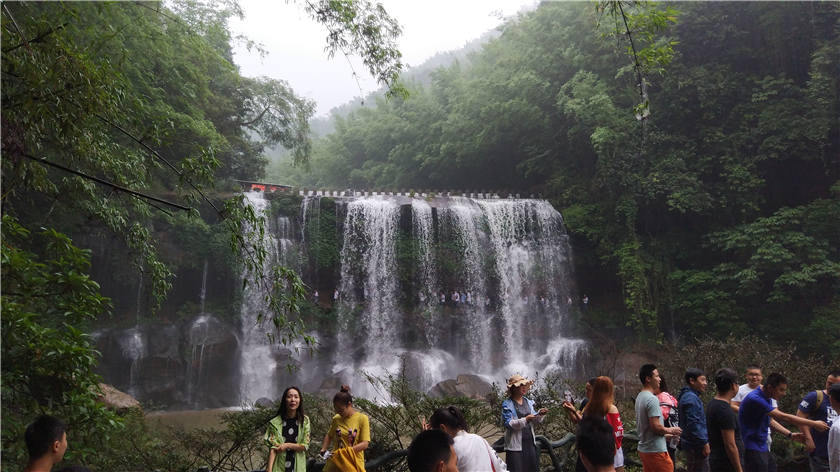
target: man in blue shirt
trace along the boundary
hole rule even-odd
[[[830,426],[837,420],[838,414],[831,406],[828,391],[834,383],[840,382],[840,370],[835,370],[828,375],[825,386],[825,390],[809,392],[803,399],[798,407],[797,416],[814,420],[824,421]],[[809,453],[809,463],[811,472],[829,472],[828,449],[828,433],[816,431],[805,427],[800,427],[805,439],[806,449]]]
[[[744,461],[744,472],[776,472],[776,464],[767,444],[768,427],[771,418],[800,426],[811,427],[819,431],[828,431],[828,425],[821,421],[816,421],[781,412],[772,403],[773,398],[778,401],[785,395],[787,388],[787,380],[781,373],[771,373],[764,385],[756,389],[745,397],[739,407],[739,421],[745,448]],[[781,432],[789,437],[800,441],[804,441],[804,435],[787,430]]]
[[[700,397],[707,388],[707,378],[701,370],[696,368],[688,368],[685,374],[685,381],[687,385],[681,389],[678,399],[679,425],[682,430],[679,447],[683,454],[688,472],[709,472],[709,457],[710,451],[704,406]]]

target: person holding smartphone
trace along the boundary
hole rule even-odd
[[[517,374],[508,379],[507,384],[509,398],[502,403],[502,422],[505,432],[505,451],[508,470],[515,472],[536,472],[538,468],[538,456],[533,427],[533,423],[539,423],[543,421],[548,411],[545,407],[535,411],[533,401],[525,397],[533,381]]]

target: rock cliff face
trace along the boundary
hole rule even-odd
[[[238,389],[239,381],[237,369],[239,344],[235,328],[211,315],[204,314],[179,324],[151,324],[125,329],[112,329],[94,333],[95,343],[103,356],[99,364],[99,372],[109,383],[144,402],[175,408],[231,406],[238,403]]]

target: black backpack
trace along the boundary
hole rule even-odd
[[[663,426],[668,427],[674,427],[679,425],[679,415],[678,408],[674,405],[668,403],[660,402],[660,408],[664,406],[669,407],[670,411],[667,419],[664,419]]]

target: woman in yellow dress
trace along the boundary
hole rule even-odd
[[[329,430],[322,443],[321,450],[322,456],[332,444],[331,454],[326,454],[328,458],[323,472],[365,472],[364,450],[368,448],[370,441],[370,430],[368,417],[354,409],[349,386],[342,385],[341,390],[333,397],[333,406],[336,413],[333,418]]]
[[[270,450],[267,472],[306,472],[306,459],[305,455],[310,441],[310,421],[308,416],[304,415],[301,391],[293,386],[286,389],[283,393],[281,403],[277,416],[270,420],[264,439],[269,446]]]

